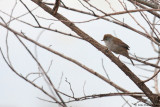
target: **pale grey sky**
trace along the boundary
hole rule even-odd
[[[103,58],[105,67],[112,81],[126,89],[130,91],[140,91],[129,78],[113,63],[100,52],[91,45],[84,41],[80,40],[70,37],[59,34],[54,32],[44,31],[42,35],[38,41],[46,46],[52,45],[51,48],[60,52],[65,55],[77,60],[87,66],[91,68],[100,74],[105,75],[102,67],[101,60]],[[71,83],[76,96],[83,96],[83,88],[84,82],[86,82],[85,89],[86,95],[95,94],[105,93],[116,92],[114,88],[76,65],[38,47],[38,57],[40,62],[46,71],[52,59],[53,60],[53,64],[49,73],[49,75],[54,82],[57,88],[62,72],[64,76],[62,80],[62,84],[60,90],[65,92],[71,94],[68,84],[64,81],[66,77]],[[8,67],[0,54],[0,82],[1,86],[0,91],[0,107],[58,107],[57,105],[39,100],[37,97],[51,100],[40,91],[31,85],[14,74]],[[105,44],[101,40],[105,33],[109,33],[114,34],[115,31],[117,37],[121,39],[129,45],[131,49],[130,53],[145,57],[148,56],[154,56],[152,48],[148,40],[129,30],[121,27],[112,23],[101,20],[96,21],[83,24],[75,24],[95,39],[102,44]],[[36,64],[31,57],[21,45],[11,32],[9,38],[9,44],[10,56],[12,63],[18,72],[24,75],[28,74],[29,72],[33,72],[38,71]],[[117,107],[121,106],[125,103],[121,97],[107,97],[103,98],[72,103],[68,105],[74,107]],[[33,39],[36,39],[37,35],[43,30],[31,28],[24,24],[14,21],[10,26],[19,32],[23,31],[25,34]],[[65,9],[59,9],[59,12],[72,21],[81,21],[86,20],[94,18],[93,17],[82,15],[74,12],[63,10]],[[0,0],[0,10],[10,13],[15,1],[13,0]],[[112,11],[106,6],[106,2],[103,0],[89,0],[96,6],[108,12]],[[5,44],[6,30],[0,26],[0,33],[1,31],[0,39],[0,45],[5,53]],[[13,16],[18,16],[28,11],[18,2],[17,6],[14,12]],[[52,26],[54,28],[59,29],[65,32],[71,32],[71,30],[59,22],[55,21]],[[71,0],[67,1],[63,1],[69,6],[74,7],[78,7],[79,9],[86,10],[75,0]],[[140,75],[145,75],[143,71],[136,68],[131,65],[127,64],[127,65],[135,74]],[[52,18],[52,17],[40,9],[39,9],[34,12],[34,14],[48,18]],[[111,4],[116,11],[120,11],[122,9],[117,2],[117,0],[110,0]],[[31,16],[27,14],[27,16],[20,18],[31,23],[36,23]],[[133,20],[126,15],[118,16],[118,17],[126,22],[132,22]],[[32,52],[34,53],[34,44],[33,44],[25,40],[24,41]],[[32,2],[23,0],[32,8],[37,7]],[[41,24],[47,26],[49,25],[51,21],[45,21],[41,19]],[[41,85],[43,84],[44,88],[48,88],[44,85],[43,78],[35,82]],[[130,97],[124,97],[128,99],[130,103],[134,103],[137,101]],[[121,55],[120,60],[127,62],[131,62],[127,59],[122,56]],[[0,16],[8,20],[6,16],[0,12]],[[151,76],[153,73],[149,73],[145,76]],[[150,85],[152,82],[147,83]],[[143,43],[141,42],[143,38]]]

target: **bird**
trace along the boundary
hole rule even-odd
[[[122,55],[128,58],[128,60],[129,58],[131,62],[134,66],[134,64],[129,55],[128,51],[130,47],[128,45],[118,38],[115,37],[110,34],[105,34],[102,41],[104,41],[105,44],[109,50],[117,54]]]

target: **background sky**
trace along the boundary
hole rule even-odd
[[[101,74],[105,76],[102,66],[102,59],[103,59],[105,67],[112,81],[124,88],[128,90],[133,92],[140,91],[130,79],[113,63],[99,51],[91,45],[85,41],[70,37],[57,33],[29,27],[29,26],[24,24],[17,21],[13,21],[10,26],[12,28],[19,32],[24,32],[28,36],[35,40],[39,34],[43,31],[42,35],[38,41],[46,46],[51,46],[51,48],[65,55],[73,58],[92,69]],[[68,94],[72,95],[69,86],[65,81],[66,78],[72,85],[73,90],[76,97],[83,96],[83,87],[85,82],[85,94],[87,95],[116,92],[114,88],[93,75],[85,71],[85,70],[70,62],[41,48],[37,47],[38,57],[39,61],[43,66],[45,70],[47,70],[52,60],[52,65],[50,70],[49,75],[56,87],[58,86],[62,73],[63,75],[62,83],[60,87],[60,90]],[[38,97],[50,100],[49,98],[40,91],[25,81],[20,78],[11,71],[4,61],[0,54],[0,86],[1,84],[0,93],[0,107],[58,107],[57,105],[39,100]],[[100,43],[103,44],[105,43],[101,42],[103,35],[108,33],[114,35],[122,40],[130,46],[130,53],[135,54],[138,56],[145,57],[156,56],[151,46],[150,41],[136,33],[120,26],[106,21],[100,20],[86,23],[77,23],[76,25]],[[10,58],[13,65],[18,72],[25,76],[31,72],[37,72],[38,70],[35,62],[16,38],[12,33],[9,33],[9,39],[8,37]],[[111,107],[117,107],[121,106],[126,103],[120,97],[105,97],[107,98],[102,98],[72,103],[68,104],[73,107],[102,107],[106,106]],[[94,18],[94,17],[89,16],[70,11],[66,11],[65,9],[59,8],[58,12],[62,14],[70,20],[74,22],[75,21],[82,21]],[[53,23],[52,28],[55,29],[74,34],[76,34],[73,32],[59,21],[46,21],[43,19],[38,19],[42,25],[47,27],[51,23]],[[10,14],[15,2],[14,0],[0,0],[0,10]],[[90,0],[90,2],[97,7],[107,12],[112,12],[111,10],[104,0]],[[6,54],[6,47],[5,43],[6,33],[6,29],[0,26],[0,46]],[[13,13],[14,18],[15,17],[27,12],[23,5],[18,1],[17,5]],[[132,66],[133,65],[127,64],[127,66],[137,75],[150,76],[154,73],[150,72],[144,73],[144,71]],[[87,10],[82,6],[75,0],[70,0],[68,1],[64,1],[66,5],[72,7],[77,8],[83,10]],[[128,15],[121,15],[115,17],[122,21],[123,19],[126,23],[130,23],[134,27],[138,27]],[[47,18],[53,18],[49,15],[40,8],[32,12],[36,15]],[[117,11],[124,10],[117,1],[118,0],[109,0],[114,9]],[[29,14],[19,19],[29,22],[29,23],[36,24],[32,16]],[[30,50],[34,53],[35,45],[25,40],[23,40]],[[36,81],[36,83],[41,86],[43,85],[44,89],[48,89],[42,78],[41,78]],[[32,9],[37,6],[32,2],[23,0],[31,10]],[[131,104],[137,101],[130,97],[125,97]],[[6,22],[10,18],[0,12],[0,16],[4,18]],[[121,55],[120,60],[126,62],[131,62],[126,58]],[[139,22],[145,26],[144,21],[139,17]],[[154,81],[151,81],[146,84],[151,87]],[[129,3],[127,8],[133,8]],[[35,78],[35,76],[28,77],[31,79]],[[139,14],[133,14],[138,18]],[[154,68],[149,68],[152,70]],[[140,77],[142,79],[146,79],[141,77]]]

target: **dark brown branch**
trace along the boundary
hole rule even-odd
[[[87,41],[100,51],[104,54],[113,62],[130,78],[144,93],[151,101],[155,107],[159,102],[158,97],[158,95],[154,95],[150,89],[135,75],[132,71],[117,58],[105,47],[100,44],[95,40],[87,34],[80,29],[75,25],[73,24],[75,23],[72,23],[66,18],[60,14],[58,13],[55,15],[52,14],[52,9],[44,4],[42,3],[40,3],[36,0],[30,0],[32,1],[38,5],[48,13],[51,14],[51,15],[59,20],[63,20],[65,21],[60,21],[67,26],[76,33],[80,36],[85,40]],[[96,75],[98,74],[93,74]]]
[[[61,0],[56,0],[55,3],[55,5],[53,9],[53,14],[55,15],[57,13],[60,3]]]

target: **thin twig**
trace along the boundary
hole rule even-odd
[[[48,76],[45,71],[41,65],[37,60],[26,46],[20,39],[17,35],[16,36],[18,39],[29,53],[36,62],[42,71],[42,72],[50,84],[51,86],[54,90],[57,95],[63,104],[63,107],[67,107],[67,105],[66,105],[61,97],[55,88],[51,80]]]
[[[20,0],[20,1],[25,7],[29,12],[35,20],[37,22],[38,26],[42,26],[40,24],[36,18],[26,5],[25,2],[24,4],[22,0]]]
[[[61,75],[61,77],[57,88],[59,91],[60,87],[60,86],[62,82],[63,76],[63,71]]]
[[[159,69],[153,76],[148,79],[143,81],[144,83],[149,81],[155,77],[156,76],[157,76],[160,71]]]
[[[31,81],[24,77],[15,70],[7,61],[3,53],[1,48],[0,47],[0,51],[4,60],[11,70],[17,75],[24,80],[31,84],[35,87],[42,91],[42,92],[51,98],[55,101],[57,102],[55,103],[59,103],[58,104],[63,106],[60,102],[55,99],[54,97],[44,90],[42,90],[44,89],[35,84]]]
[[[84,96],[86,96],[85,92],[85,88],[86,82],[85,80],[83,87],[83,92]]]
[[[94,11],[90,9],[86,6],[79,0],[78,0],[80,4],[88,10],[91,11],[95,16],[95,12]]]
[[[66,77],[65,80],[68,84],[69,84],[71,92],[72,92],[73,98],[74,96],[74,92],[72,88],[71,84],[67,79]]]
[[[12,67],[11,59],[10,61],[9,49],[8,42],[9,30],[7,30],[6,38],[5,42],[6,40],[5,44],[6,43],[7,57],[9,63]],[[12,18],[12,16],[17,4],[17,0],[16,0],[11,12],[9,21],[10,23],[10,21]],[[6,25],[6,26],[9,26],[11,24],[9,23],[6,24],[7,23],[3,20]]]

